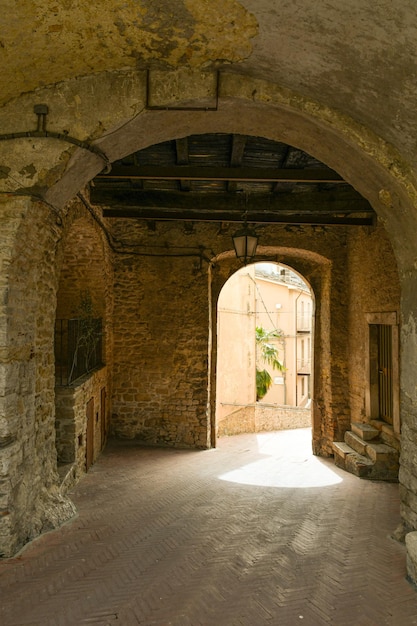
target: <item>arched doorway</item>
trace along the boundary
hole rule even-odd
[[[218,301],[217,330],[218,347],[216,393],[216,430],[218,436],[242,433],[311,427],[311,394],[313,331],[312,319],[314,300],[306,283],[288,267],[274,263],[254,263],[239,270],[231,276],[221,290]]]

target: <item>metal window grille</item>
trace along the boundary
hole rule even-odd
[[[103,364],[102,353],[102,339],[103,331],[101,318],[76,318],[72,319],[57,319],[55,325],[55,362],[56,384],[60,386],[68,386],[83,376],[96,369]]]

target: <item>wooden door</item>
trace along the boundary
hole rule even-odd
[[[101,432],[101,448],[104,447],[107,435],[106,411],[106,388],[102,387],[100,395],[100,422]]]
[[[393,380],[392,373],[393,369],[392,364],[392,326],[380,324],[378,327],[378,380],[379,410],[380,418],[391,425],[393,424]]]
[[[93,464],[94,460],[94,400],[92,397],[88,402],[86,406],[86,418],[87,422],[86,435],[86,470],[88,471],[89,467]]]

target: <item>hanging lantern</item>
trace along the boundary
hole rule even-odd
[[[235,252],[238,259],[240,259],[245,266],[254,259],[256,252],[258,241],[258,237],[255,231],[248,228],[246,224],[245,224],[244,228],[238,231],[232,236]]]

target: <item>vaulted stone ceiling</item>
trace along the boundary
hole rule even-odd
[[[98,4],[74,0],[3,0],[0,28],[0,95],[2,103],[43,86],[69,80],[74,77],[130,68],[162,67],[168,69],[179,67],[210,68],[219,67],[224,71],[242,72],[274,82],[295,92],[346,114],[401,150],[415,163],[415,103],[417,99],[417,15],[415,0],[329,0],[325,3],[314,0],[296,0],[277,2],[273,0],[149,0],[102,1]]]

